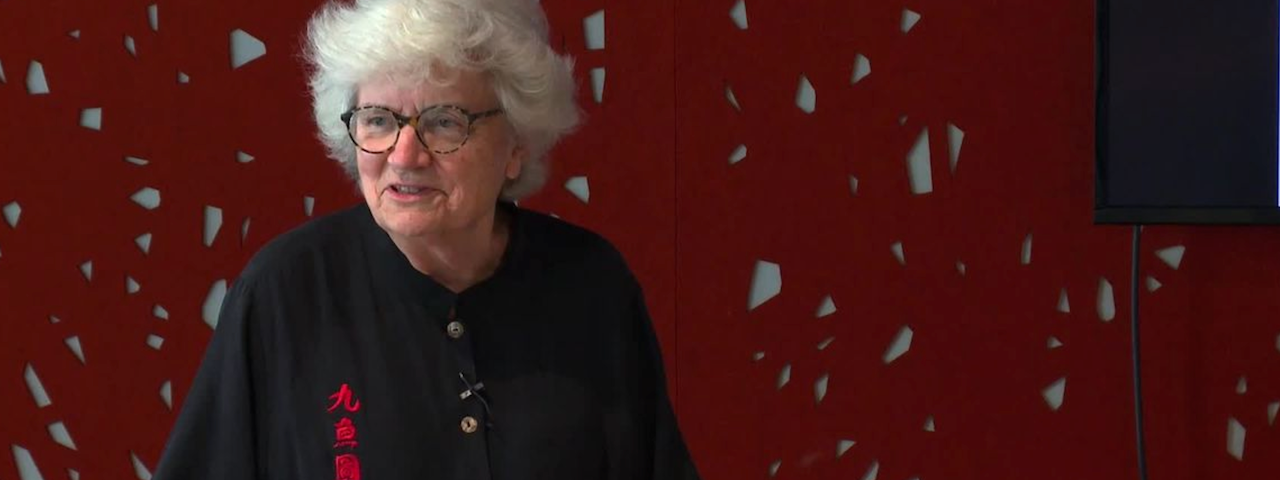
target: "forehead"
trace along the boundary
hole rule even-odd
[[[451,104],[471,109],[478,108],[486,108],[494,103],[495,97],[488,78],[484,73],[471,70],[453,70],[441,72],[437,70],[430,80],[401,75],[381,75],[361,83],[357,87],[356,101],[359,106],[374,104],[382,105],[398,109],[419,109],[430,105]]]

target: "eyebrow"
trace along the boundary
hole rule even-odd
[[[409,116],[419,115],[429,109],[440,107],[448,107],[461,109],[467,112],[471,111],[455,102],[446,102],[444,103],[440,103],[428,105],[418,109]],[[367,103],[365,104],[358,104],[353,108],[380,108],[399,114],[403,114],[396,109],[384,104],[374,103]]]
[[[394,112],[398,113],[396,109],[384,104],[372,103],[366,103],[364,104],[358,104],[353,107],[358,109],[371,108],[380,108]]]

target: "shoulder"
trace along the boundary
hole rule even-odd
[[[521,209],[519,230],[525,244],[525,254],[550,267],[567,269],[603,280],[614,280],[634,285],[633,274],[622,254],[610,240],[595,231],[543,213]]]
[[[252,284],[277,280],[284,276],[312,274],[311,270],[322,268],[327,269],[340,268],[345,258],[359,256],[362,233],[371,221],[366,207],[362,203],[343,210],[313,219],[274,238],[254,254],[241,273],[238,281]]]

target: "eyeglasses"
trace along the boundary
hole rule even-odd
[[[388,152],[394,147],[404,126],[409,125],[413,127],[417,138],[422,145],[437,154],[453,153],[465,145],[472,131],[472,125],[478,120],[503,113],[502,109],[494,109],[478,113],[470,113],[466,109],[451,105],[430,106],[415,117],[407,117],[380,106],[357,107],[341,115],[341,120],[347,125],[350,138],[357,147],[368,153],[375,154]]]

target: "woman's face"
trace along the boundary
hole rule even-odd
[[[357,149],[357,158],[360,189],[377,223],[393,237],[408,238],[462,231],[477,226],[493,215],[497,200],[506,181],[515,179],[519,175],[525,154],[512,128],[502,114],[477,120],[472,123],[469,137],[461,148],[446,154],[437,153],[420,143],[412,126],[404,126],[390,151],[374,154]],[[366,82],[358,88],[356,107],[379,106],[408,117],[414,117],[431,106],[454,105],[474,114],[501,107],[483,72],[457,71],[452,82],[443,86],[427,82],[415,87],[389,79]]]

